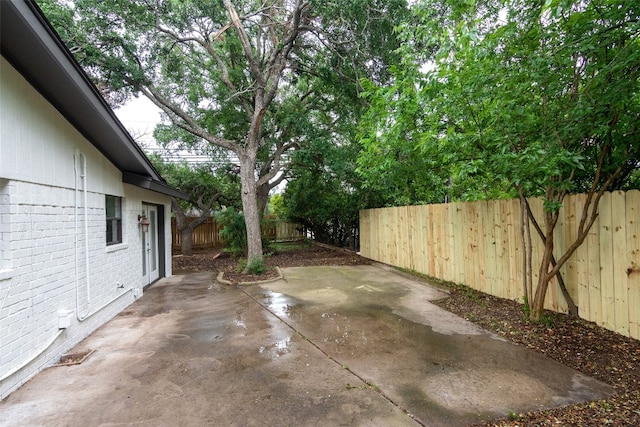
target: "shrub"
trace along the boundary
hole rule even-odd
[[[265,271],[266,268],[263,260],[258,258],[252,258],[247,262],[246,269],[247,273],[252,274],[258,275],[262,275]]]
[[[223,227],[220,232],[220,236],[226,249],[235,254],[247,254],[247,239],[245,222],[242,214],[230,208],[224,210],[217,213],[215,217],[217,222]]]
[[[224,247],[231,253],[239,255],[241,254],[246,256],[248,251],[248,247],[246,229],[243,213],[234,211],[231,207],[219,212],[215,216],[216,221],[222,226],[220,234]],[[264,234],[262,237],[262,245],[264,250],[268,251],[272,243]],[[264,229],[269,220],[264,220],[261,227]]]
[[[238,263],[237,272],[241,272],[246,271],[248,274],[261,275],[265,272],[266,268],[264,263],[261,259],[253,258],[248,261],[243,258]]]

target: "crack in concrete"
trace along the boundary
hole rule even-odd
[[[252,300],[269,313],[293,331],[300,337],[318,350],[327,358],[348,372],[365,385],[375,391],[388,402],[400,410],[415,422],[422,427],[426,427],[426,425],[412,414],[405,408],[388,396],[378,387],[374,384],[371,383],[347,366],[339,361],[328,353],[288,322],[278,315],[272,310],[240,286],[237,287]]]

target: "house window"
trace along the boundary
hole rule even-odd
[[[10,267],[9,251],[10,233],[9,213],[10,209],[9,188],[8,180],[4,179],[0,179],[0,270],[7,269]]]
[[[122,243],[122,199],[121,197],[106,195],[106,241],[107,245],[111,245],[119,243]]]

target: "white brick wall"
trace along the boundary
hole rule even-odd
[[[166,213],[165,230],[167,236],[166,274],[170,276],[170,201],[168,197],[122,183],[122,174],[69,124],[2,59],[0,58],[0,198],[0,377],[0,400],[44,368],[56,362],[59,357],[134,301],[134,289],[140,295],[146,281],[142,274],[142,240],[137,221],[143,202],[163,205]],[[123,197],[123,244],[106,247],[105,194]],[[87,171],[86,211],[83,191],[76,191],[77,173],[76,152],[86,155]],[[59,310],[73,310],[74,316],[69,328],[60,332],[58,325]],[[85,211],[88,224],[88,243],[85,239]],[[85,258],[86,242],[89,249],[89,262]]]
[[[54,362],[59,356],[133,301],[133,288],[140,290],[146,283],[142,276],[140,235],[135,215],[141,210],[142,200],[125,196],[123,202],[123,244],[112,247],[106,247],[105,226],[104,194],[89,193],[88,197],[89,237],[89,263],[87,268],[84,255],[85,241],[83,217],[84,209],[78,209],[79,220],[76,227],[75,207],[68,204],[75,190],[51,187],[45,188],[39,184],[12,181],[15,191],[8,208],[11,212],[9,232],[3,234],[3,242],[11,259],[11,275],[0,282],[0,376],[23,364],[32,357],[58,332],[58,311],[71,310],[80,318],[92,314],[96,309],[108,305],[103,310],[81,322],[77,318],[52,346],[49,357],[42,357],[18,374],[0,384],[0,396],[4,397],[22,382],[44,367]],[[37,204],[33,194],[47,194],[48,204]],[[82,296],[80,303],[76,303],[77,288]],[[90,301],[87,301],[86,286],[90,287]],[[123,284],[123,289],[116,287]]]
[[[11,265],[9,255],[9,246],[8,246],[10,227],[9,217],[10,201],[10,194],[11,188],[8,180],[0,178],[0,279],[1,279],[5,271],[8,271]]]

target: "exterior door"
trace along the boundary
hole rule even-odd
[[[150,222],[148,231],[142,233],[142,249],[143,275],[146,279],[146,285],[151,284],[159,278],[159,266],[158,233],[158,210],[156,206],[144,204],[142,206],[143,212]]]

